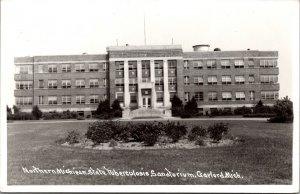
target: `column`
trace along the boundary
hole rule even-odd
[[[165,107],[169,107],[170,105],[170,96],[168,86],[168,62],[167,60],[163,60],[163,71],[164,87],[164,105]]]
[[[137,75],[138,91],[138,107],[141,108],[142,106],[142,96],[141,91],[142,75],[142,67],[141,60],[138,60],[137,63]]]
[[[155,83],[155,67],[154,60],[150,60],[150,81]]]
[[[152,84],[151,97],[151,107],[154,108],[156,107],[156,98],[155,83],[155,65],[154,60],[150,60],[150,80]]]
[[[130,101],[129,85],[129,75],[128,64],[128,60],[125,60],[124,63],[124,106],[125,108],[129,107]]]

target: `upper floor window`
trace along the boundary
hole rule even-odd
[[[155,69],[156,70],[163,70],[163,61],[161,60],[157,61],[157,60],[154,61]]]
[[[48,65],[48,72],[51,73],[56,73],[57,71],[57,65],[55,64],[52,64]]]
[[[116,93],[116,99],[121,103],[125,102],[124,101],[124,93]]]
[[[43,73],[44,72],[43,67],[44,69],[44,65],[38,65],[38,73]]]
[[[254,67],[254,59],[253,58],[249,58],[248,61],[248,66],[250,67]]]
[[[238,84],[244,84],[245,82],[245,77],[243,76],[235,76],[235,83]]]
[[[75,81],[76,88],[85,88],[85,80],[83,79],[79,79]]]
[[[278,82],[278,76],[276,75],[261,75],[260,77],[261,83],[266,84],[274,84]]]
[[[103,80],[103,87],[106,88],[107,86],[107,79],[105,77]]]
[[[116,61],[115,64],[116,71],[124,71],[124,61]]]
[[[16,74],[32,74],[32,65],[18,65],[20,66],[16,66]]]
[[[75,71],[78,72],[85,72],[85,65],[83,64],[75,64]]]
[[[71,72],[71,65],[69,64],[62,64],[62,72]]]
[[[208,76],[208,84],[211,85],[217,85],[217,76]]]
[[[176,85],[177,84],[177,80],[176,77],[169,77],[168,80],[169,85]]]
[[[16,104],[19,105],[32,105],[32,97],[16,97]]]
[[[71,96],[62,96],[62,104],[71,104]]]
[[[264,100],[277,100],[278,98],[278,91],[262,91],[261,94],[261,99]]]
[[[207,68],[210,69],[215,69],[216,67],[216,61],[214,60],[208,60],[207,63]]]
[[[226,84],[231,84],[231,76],[229,75],[224,75],[226,76],[222,76],[222,84],[228,85]]]
[[[78,95],[80,96],[76,96],[76,104],[85,104],[85,96],[83,95]]]
[[[238,100],[245,100],[245,92],[236,92],[235,95],[235,99]]]
[[[193,61],[193,68],[196,69],[202,69],[203,67],[203,61]]]
[[[99,103],[99,96],[97,95],[92,95],[89,97],[90,101],[91,104],[95,104]]]
[[[203,85],[203,77],[201,76],[196,76],[198,77],[194,77],[194,84],[197,85]]]
[[[137,61],[129,61],[128,64],[128,69],[131,70],[135,70],[133,71],[137,70]]]
[[[25,90],[32,89],[32,86],[33,82],[31,81],[16,81],[16,89]]]
[[[115,82],[116,86],[124,86],[124,79],[122,78],[118,78],[120,79],[115,79]]]
[[[189,67],[188,60],[185,60],[184,63],[184,69],[189,69]]]
[[[62,88],[71,88],[71,80],[62,80]]]
[[[244,68],[244,60],[236,60],[234,61],[235,67],[236,68]]]
[[[184,94],[184,98],[185,102],[188,102],[190,99],[190,93],[189,92],[185,92]]]
[[[48,88],[51,89],[57,89],[57,80],[48,80]]]
[[[227,101],[232,99],[232,93],[230,92],[222,92],[222,100]]]
[[[231,67],[230,62],[229,60],[221,60],[221,65],[222,69],[227,69]]]
[[[265,68],[270,68],[277,67],[277,60],[273,59],[268,59],[270,60],[260,60],[260,67]]]
[[[189,85],[190,84],[189,80],[189,76],[184,76],[184,85]]]
[[[51,105],[56,105],[57,103],[57,96],[48,96],[48,104]]]
[[[102,67],[103,71],[107,71],[107,67],[108,63],[107,62],[103,62],[105,63],[102,63]]]
[[[150,69],[150,61],[148,60],[142,60],[142,69]]]
[[[197,102],[198,101],[203,101],[203,92],[195,92],[195,96],[194,96]]]
[[[163,77],[155,77],[155,85],[163,85]]]
[[[93,64],[89,64],[89,71],[92,72],[98,72],[99,68],[97,63],[91,63]]]
[[[253,84],[255,82],[255,78],[253,74],[251,74],[250,73],[249,78],[248,80],[250,84]]]
[[[177,67],[177,61],[175,60],[168,60],[168,68],[171,69],[176,69]]]
[[[218,100],[217,96],[217,92],[209,92],[208,95],[208,100],[211,101],[217,101]]]
[[[90,78],[89,83],[90,88],[98,88],[99,86],[99,80],[97,79],[91,79]]]
[[[131,86],[135,86],[137,83],[137,79],[135,78],[130,78],[129,81],[129,85]]]

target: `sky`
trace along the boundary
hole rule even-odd
[[[44,55],[62,55],[87,53],[92,54],[106,54],[106,47],[118,44],[144,45],[144,15],[146,23],[146,39],[147,45],[162,45],[171,44],[173,39],[174,44],[181,44],[184,51],[192,51],[192,46],[196,44],[211,44],[211,50],[217,47],[223,50],[245,50],[249,48],[253,50],[274,50],[279,51],[279,69],[280,97],[288,96],[293,99],[296,95],[293,91],[293,85],[294,81],[292,75],[299,64],[299,2],[295,0],[216,0],[212,1],[194,0],[115,0],[108,1],[93,0],[1,0],[1,64],[2,88],[6,95],[1,97],[11,107],[14,103],[13,91],[14,87],[14,57]]]

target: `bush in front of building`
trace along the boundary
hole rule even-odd
[[[211,138],[212,138],[214,142],[219,142],[222,138],[224,135],[228,134],[229,131],[228,124],[226,124],[222,122],[218,123],[217,123],[213,125],[209,126],[207,131],[210,137]]]
[[[116,130],[117,125],[116,123],[111,121],[107,121],[103,122],[98,121],[96,122],[90,123],[86,134],[85,135],[87,138],[92,140],[95,144],[104,143],[105,143],[113,139],[113,136]]]
[[[277,114],[269,113],[259,113],[257,114],[247,114],[243,115],[243,117],[254,118],[270,118],[275,116]]]
[[[201,126],[195,126],[195,128],[194,126],[190,132],[189,131],[188,140],[191,141],[195,141],[197,138],[202,137],[202,138],[207,136],[207,132],[206,128],[205,128]]]
[[[252,113],[252,109],[248,107],[242,106],[244,107],[239,107],[234,110],[234,114],[236,115],[240,115],[251,114]]]
[[[269,122],[278,123],[288,123],[293,122],[294,115],[293,114],[293,103],[287,96],[282,99],[276,101],[275,105],[273,106],[275,114],[277,115],[273,117],[268,120]]]
[[[78,130],[70,130],[72,131],[68,131],[67,137],[65,138],[65,142],[69,142],[67,143],[72,144],[79,143],[81,138],[81,135]]]
[[[171,100],[172,105],[171,109],[172,113],[172,116],[181,116],[181,114],[183,111],[183,104],[179,97],[176,95],[175,94]]]
[[[22,112],[17,112],[19,113],[11,114],[7,115],[7,120],[36,120],[36,117],[34,116],[30,113]]]
[[[168,122],[165,124],[161,125],[166,136],[172,139],[172,142],[178,142],[179,139],[186,135],[187,131],[187,127],[186,126],[181,124],[178,121],[177,123],[173,122]]]
[[[43,115],[42,119],[43,118],[45,120],[63,119],[77,119],[78,117],[78,116],[77,112],[73,111],[72,111],[66,110],[68,111],[59,112],[53,111],[55,112],[44,112]]]
[[[100,102],[97,109],[95,113],[95,118],[109,120],[107,119],[111,119],[115,117],[122,117],[122,113],[123,109],[122,109],[118,100],[116,100],[118,99],[114,100],[111,106],[110,105],[109,100],[101,101]]]
[[[190,101],[187,102],[184,108],[185,113],[186,112],[189,112],[192,116],[196,116],[196,115],[198,112],[198,105],[196,100],[194,96]]]
[[[42,112],[38,107],[36,104],[34,107],[33,105],[32,114],[38,121],[40,118],[41,118],[43,113]]]

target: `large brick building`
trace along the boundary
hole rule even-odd
[[[15,58],[16,73],[15,77],[16,85],[15,96],[16,104],[24,111],[31,111],[33,105],[38,105],[42,111],[62,111],[66,110],[75,111],[85,115],[92,114],[96,109],[100,101],[108,98],[112,104],[113,99],[118,99],[124,109],[123,117],[134,117],[144,115],[170,116],[170,100],[175,94],[185,102],[195,97],[198,103],[199,112],[205,114],[216,108],[232,110],[237,107],[245,106],[252,107],[254,103],[261,100],[266,104],[272,105],[278,97],[279,86],[278,81],[279,70],[277,65],[278,51],[243,50],[239,51],[222,51],[218,49],[209,52],[209,45],[194,45],[194,52],[183,52],[181,45],[131,46],[125,46],[113,46],[107,47],[107,54],[87,55],[89,54],[75,55],[20,57]]]

